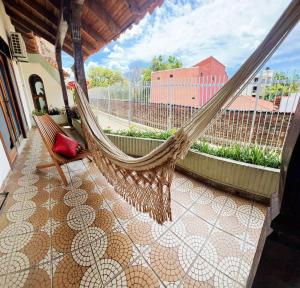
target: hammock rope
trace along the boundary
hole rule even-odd
[[[206,129],[211,121],[222,108],[230,103],[239,95],[239,91],[243,91],[248,83],[272,55],[300,19],[300,0],[293,0],[261,43],[235,74],[198,113],[172,136],[162,144],[143,157],[135,158],[127,155],[112,143],[102,130],[90,107],[86,97],[80,86],[76,81],[76,100],[81,116],[82,125],[84,134],[97,166],[108,181],[121,196],[138,210],[147,213],[160,224],[172,220],[171,209],[171,186],[176,162],[184,158],[190,147]]]

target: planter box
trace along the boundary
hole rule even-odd
[[[81,126],[81,121],[78,119],[76,119],[72,118],[72,122],[73,128],[82,136],[80,137],[84,137],[83,132]]]
[[[58,115],[50,115],[51,118],[59,125],[64,125],[68,124],[67,116],[65,114],[62,114]]]
[[[254,196],[259,199],[266,201],[270,200],[273,193],[278,191],[280,174],[280,170],[241,162],[229,159],[214,156],[190,150],[185,158],[178,162],[177,166],[197,178],[204,179],[212,184],[216,184],[223,187],[227,190],[241,192],[250,196]],[[149,139],[129,137],[112,134],[108,136],[115,145],[128,155],[137,156],[144,156],[163,142],[163,140]],[[82,135],[80,120],[73,119],[73,127]]]
[[[178,162],[177,166],[198,178],[208,180],[208,182],[215,183],[226,188],[228,190],[242,192],[244,193],[266,201],[270,200],[272,194],[278,190],[279,184],[280,170],[246,163],[224,158],[214,156],[190,150],[185,158]],[[135,156],[142,156],[148,153],[162,143],[162,140],[148,139],[128,137],[116,135],[108,135],[114,144],[127,154]]]

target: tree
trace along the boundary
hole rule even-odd
[[[141,68],[137,66],[131,66],[129,71],[127,72],[126,76],[130,83],[135,86],[140,84],[142,80],[142,68]]]
[[[104,67],[98,66],[92,66],[88,69],[87,73],[87,77],[89,81],[90,85],[90,87],[107,87],[117,83],[123,83],[126,81],[125,80],[119,72],[115,71],[113,71]]]
[[[288,94],[297,92],[299,89],[299,84],[298,79],[299,81],[299,76],[295,74],[293,78],[289,77],[286,73],[282,72],[276,72],[273,77],[273,79],[274,83],[270,86],[265,88],[265,99],[271,101],[273,101],[276,96],[288,96]]]
[[[144,82],[145,81],[151,81],[151,73],[154,71],[158,71],[172,69],[178,68],[182,67],[182,62],[174,56],[168,56],[168,58],[166,59],[161,55],[153,57],[149,67],[144,69],[142,74]]]

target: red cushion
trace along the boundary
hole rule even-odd
[[[64,156],[70,158],[74,158],[77,154],[77,148],[79,144],[77,141],[60,133],[57,133],[55,138],[55,142],[53,147],[52,150],[56,153]]]

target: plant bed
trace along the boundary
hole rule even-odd
[[[255,197],[267,203],[270,199],[272,194],[278,190],[279,182],[280,170],[275,168],[266,167],[224,158],[199,152],[191,148],[186,157],[177,163],[177,168],[186,172],[196,178],[204,180],[213,185],[224,187],[224,189],[234,192],[240,192],[249,197]],[[145,155],[161,144],[165,140],[136,137],[119,135],[112,134],[108,134],[108,136],[114,144],[127,154],[138,157]],[[73,123],[74,128],[82,135],[80,120],[76,120],[76,124]],[[166,139],[170,136],[168,133],[163,132]]]
[[[272,194],[278,190],[280,170],[273,168],[265,167],[210,155],[205,153],[198,152],[194,150],[189,150],[187,156],[177,164],[178,168],[187,172],[192,176],[203,180],[204,179],[211,183],[216,183],[230,191],[248,194],[248,196],[255,196],[265,202],[269,201]],[[113,143],[128,155],[137,156],[144,156],[163,142],[164,140],[139,138],[110,134],[108,135]]]
[[[50,115],[51,118],[59,125],[67,125],[68,123],[67,117],[66,114],[62,114],[58,115]]]
[[[63,126],[64,125],[68,125],[68,121],[67,116],[64,109],[60,109],[55,107],[49,109],[48,113],[45,111],[40,111],[36,109],[32,111],[32,115],[36,115],[39,116],[47,114],[59,125]],[[33,121],[33,126],[35,126],[35,121]]]

